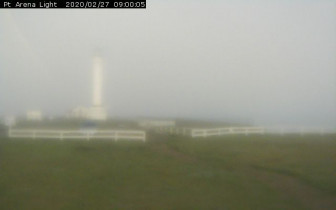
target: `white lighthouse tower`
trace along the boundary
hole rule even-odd
[[[93,88],[92,99],[93,105],[90,109],[88,116],[89,119],[94,120],[106,120],[107,116],[107,114],[105,108],[103,107],[102,100],[103,79],[102,77],[103,71],[103,59],[99,56],[94,56],[93,61]]]

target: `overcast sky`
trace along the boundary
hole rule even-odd
[[[267,1],[219,1],[205,2],[184,0],[171,2],[147,1],[147,9],[129,10],[119,9],[91,10],[87,9],[67,10],[0,10],[0,115],[24,114],[28,110],[41,110],[44,114],[61,115],[78,106],[90,107],[92,103],[92,57],[98,48],[104,60],[104,103],[111,117],[130,117],[145,116],[202,118],[228,121],[233,120],[253,122],[263,124],[336,125],[336,2],[324,0]]]

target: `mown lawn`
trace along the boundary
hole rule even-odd
[[[0,139],[0,209],[142,209],[336,209],[336,136],[269,136],[231,136],[202,139],[194,139],[171,136],[152,136],[147,143],[126,141],[113,142],[107,141],[72,141],[15,139],[17,140]]]

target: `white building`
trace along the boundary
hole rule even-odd
[[[83,119],[88,118],[89,114],[89,109],[85,107],[77,107],[72,110],[71,111],[68,115],[69,118]]]
[[[10,127],[16,125],[16,117],[14,116],[5,116],[4,123],[6,126]]]
[[[42,119],[42,112],[37,110],[29,110],[31,111],[27,111],[26,116],[27,120],[36,121],[41,121]]]
[[[174,127],[175,125],[175,121],[173,120],[166,120],[150,119],[146,119],[144,120],[139,120],[138,123],[139,126],[144,128],[148,128],[163,127]]]

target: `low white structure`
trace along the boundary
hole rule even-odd
[[[37,110],[30,110],[32,111],[27,111],[26,116],[27,120],[36,121],[41,121],[43,119],[42,116],[42,112]]]
[[[90,107],[88,112],[87,119],[94,120],[106,120],[107,118],[107,114],[106,109],[101,106],[92,106],[94,107]]]
[[[138,125],[141,127],[148,128],[167,127],[175,127],[175,121],[173,120],[154,120],[148,119],[146,120],[142,120],[138,121]]]
[[[69,118],[73,118],[82,119],[88,118],[89,113],[89,109],[85,107],[77,107],[72,110],[71,111],[68,115]]]
[[[3,122],[6,126],[11,127],[16,125],[16,117],[14,116],[5,116],[4,121]]]

